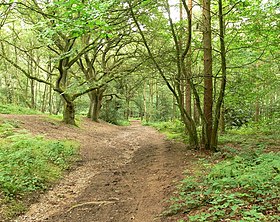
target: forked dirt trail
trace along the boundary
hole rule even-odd
[[[141,126],[140,122],[135,121],[129,127],[121,127],[110,125],[106,123],[94,123],[85,119],[79,128],[65,126],[41,116],[4,116],[4,118],[16,118],[21,128],[25,128],[35,134],[44,134],[49,138],[65,138],[79,141],[81,145],[81,153],[82,159],[78,166],[68,173],[54,188],[42,195],[38,202],[32,205],[27,213],[14,220],[20,222],[123,222],[133,221],[138,222],[169,221],[160,215],[164,209],[164,200],[168,199],[172,193],[176,181],[181,180],[183,171],[192,160],[192,153],[188,152],[183,144],[171,142],[153,128]]]

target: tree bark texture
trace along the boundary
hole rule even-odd
[[[105,90],[106,89],[96,89],[91,92],[92,100],[93,103],[91,104],[93,105],[92,108],[91,118],[94,122],[98,122],[100,111],[102,106],[102,102],[103,94]]]
[[[212,127],[212,117],[213,95],[213,91],[212,68],[212,52],[211,29],[211,20],[210,7],[211,1],[209,0],[203,0],[203,23],[204,27],[203,34],[204,58],[204,110],[205,122],[203,139],[204,147],[207,150],[211,149],[211,144],[210,146],[211,141]]]
[[[222,0],[218,0],[219,8],[219,17],[220,45],[221,65],[222,76],[220,90],[218,99],[216,103],[214,121],[212,133],[211,142],[211,148],[214,152],[215,151],[217,150],[218,138],[218,130],[220,118],[220,115],[224,99],[226,84],[226,57],[225,36],[225,26],[224,21]]]
[[[187,75],[185,76],[186,80],[185,93],[185,106],[187,113],[191,116],[192,105],[191,101],[192,99],[191,94],[191,90],[190,79],[192,75],[192,59],[191,57],[192,53],[191,44],[189,50],[187,57]],[[193,8],[192,0],[188,0],[188,7],[190,11],[190,15],[192,19],[192,6]]]
[[[63,118],[63,122],[67,123],[65,124],[76,125],[75,120],[75,106],[73,101],[65,101],[64,107]]]

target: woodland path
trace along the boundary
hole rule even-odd
[[[193,151],[188,151],[183,144],[166,140],[164,136],[151,127],[141,126],[140,122],[136,121],[132,122],[131,126],[123,127],[116,126],[105,123],[94,123],[86,119],[83,120],[79,128],[67,126],[42,116],[21,116],[1,115],[2,118],[17,119],[21,129],[26,129],[34,134],[43,134],[48,138],[78,140],[81,144],[81,154],[82,158],[78,165],[68,172],[63,179],[50,190],[41,196],[37,202],[31,205],[29,211],[13,221],[22,222],[123,222],[133,221],[137,222],[170,221],[166,218],[159,217],[167,203],[163,202],[171,196],[175,185],[182,177],[182,172],[187,166],[191,166],[194,156]]]

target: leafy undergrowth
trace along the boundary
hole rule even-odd
[[[120,120],[115,123],[112,123],[119,126],[129,126],[130,125],[130,121],[126,120]]]
[[[154,122],[144,123],[143,125],[151,126],[155,128],[160,132],[165,134],[166,135],[168,139],[173,139],[179,141],[187,142],[188,140],[188,136],[186,135],[184,126],[182,122],[178,120],[173,120],[175,121],[163,122]]]
[[[196,163],[194,168],[186,171],[186,176],[178,188],[174,196],[170,201],[170,209],[165,213],[176,221],[180,222],[189,221],[280,221],[280,159],[279,146],[279,127],[272,127],[271,129],[251,127],[232,131],[221,138],[223,146],[221,152],[217,153],[206,159],[202,159]]]
[[[268,122],[252,123],[247,126],[241,127],[243,128],[229,130],[226,134],[219,136],[219,141],[220,145],[223,145],[221,149],[227,148],[231,149],[228,145],[232,144],[234,148],[243,147],[268,149],[272,151],[280,151],[279,147],[280,139],[280,126],[279,128],[280,121],[278,122]]]
[[[32,109],[18,106],[12,105],[0,105],[0,113],[5,114],[40,114],[40,112]]]
[[[280,191],[280,153],[265,153],[251,152],[249,153],[244,153],[233,158],[222,161],[214,165],[205,160],[197,165],[199,168],[195,174],[188,176],[182,181],[177,193],[171,200],[172,204],[167,214],[169,215],[176,214],[180,214],[178,221],[182,222],[185,221],[279,221],[280,217],[279,213],[280,209],[280,203],[279,199]]]
[[[48,140],[41,136],[34,137],[26,132],[15,132],[14,128],[17,128],[17,122],[13,121],[5,121],[0,124],[0,207],[0,221],[13,217],[25,210],[25,206],[24,199],[36,191],[40,191],[44,190],[59,178],[62,176],[63,171],[67,169],[78,157],[78,144],[71,141],[58,141]]]

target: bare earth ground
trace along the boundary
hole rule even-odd
[[[140,122],[134,121],[131,126],[125,127],[116,126],[105,123],[94,123],[84,118],[79,128],[64,125],[55,120],[48,119],[44,116],[32,115],[0,115],[1,119],[17,119],[21,129],[26,129],[34,134],[42,134],[49,138],[77,140],[81,145],[80,151],[82,158],[81,162],[50,190],[41,196],[37,202],[31,205],[27,213],[13,221],[18,222],[126,222],[130,221],[139,222],[150,222],[157,221],[166,222],[172,220],[160,216],[166,204],[165,202],[172,194],[175,185],[182,177],[182,171],[196,159],[193,152],[186,149],[185,145],[166,140],[165,137],[152,128],[141,126]]]

